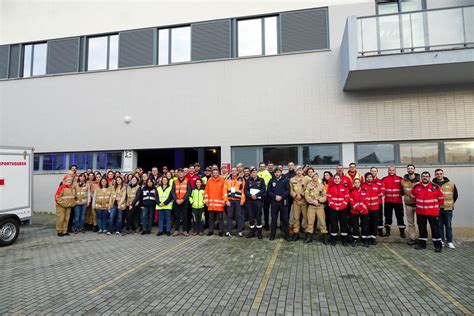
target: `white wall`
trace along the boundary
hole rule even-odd
[[[371,7],[375,7],[372,0],[273,0],[221,0],[217,1],[187,0],[170,1],[132,0],[88,0],[84,1],[72,0],[0,0],[0,44],[23,42],[63,37],[118,31],[137,28],[195,22],[199,21],[268,13],[315,7],[332,6],[344,4],[370,3]]]

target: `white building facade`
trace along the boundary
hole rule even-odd
[[[334,170],[338,162],[346,166],[354,160],[363,172],[375,165],[385,177],[387,165],[398,165],[398,174],[403,176],[407,163],[415,163],[418,172],[443,168],[447,176],[457,184],[460,196],[453,221],[455,226],[473,227],[474,150],[474,1],[411,0],[387,1],[364,0],[352,1],[251,1],[188,2],[108,1],[86,2],[81,5],[58,1],[39,2],[2,0],[0,16],[0,145],[35,147],[34,208],[39,211],[54,211],[53,195],[58,184],[70,164],[78,164],[80,169],[104,169],[108,167],[126,172],[138,166],[167,165],[174,168],[196,160],[202,164],[223,163],[254,165],[260,162],[311,164],[319,171]]]

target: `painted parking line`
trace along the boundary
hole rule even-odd
[[[252,310],[257,311],[260,307],[263,297],[264,293],[266,289],[277,258],[280,248],[281,248],[282,240],[280,239],[277,243],[277,244],[272,254],[272,256],[268,264],[265,272],[263,277],[261,281],[255,297],[251,308]]]
[[[89,294],[94,294],[101,290],[122,279],[128,275],[129,274],[154,261],[163,256],[179,248],[192,241],[192,240],[197,237],[192,237],[187,240],[166,250],[159,254],[149,259],[144,261],[137,265],[124,272],[116,277],[97,287],[92,289],[87,293]]]
[[[449,301],[459,309],[466,315],[473,315],[473,312],[466,307],[447,292],[443,289],[424,273],[404,258],[397,252],[385,243],[382,245],[391,252],[401,261],[412,270],[415,272],[429,284]]]

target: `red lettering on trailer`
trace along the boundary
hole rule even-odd
[[[25,162],[18,162],[4,161],[0,161],[0,166],[25,166],[28,164]]]
[[[6,185],[5,184],[5,180],[4,179],[0,179],[0,186]]]

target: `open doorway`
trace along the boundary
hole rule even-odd
[[[188,166],[197,162],[199,162],[202,169],[213,164],[220,165],[220,147],[214,147],[183,148],[163,149],[150,149],[136,150],[137,154],[137,167],[141,167],[148,172],[153,166],[158,166],[160,173],[164,165],[170,169],[174,169]]]

